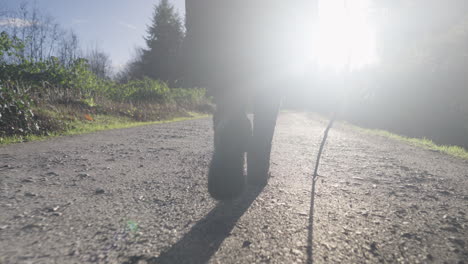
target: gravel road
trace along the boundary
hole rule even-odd
[[[242,197],[232,202],[217,203],[207,195],[206,176],[212,149],[211,119],[204,119],[110,131],[0,147],[0,263],[124,263],[128,264],[175,263],[306,263],[311,257],[314,263],[468,263],[468,162],[436,152],[422,149],[382,137],[364,134],[339,124],[331,131],[320,169],[321,179],[317,182],[312,248],[308,243],[309,212],[313,163],[326,122],[312,114],[288,112],[280,115],[272,155],[271,182],[262,190],[250,187]]]

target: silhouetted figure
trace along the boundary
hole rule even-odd
[[[208,189],[213,198],[222,200],[234,198],[242,193],[245,183],[244,169],[245,155],[247,151],[247,165],[248,181],[260,185],[268,184],[271,146],[280,103],[282,91],[292,84],[293,62],[301,54],[297,48],[299,35],[304,34],[303,29],[304,21],[313,16],[314,1],[296,0],[186,0],[187,34],[185,45],[188,61],[188,77],[190,84],[206,87],[213,96],[216,107],[214,115],[214,152],[208,176]],[[253,102],[253,128],[246,114],[249,102]]]

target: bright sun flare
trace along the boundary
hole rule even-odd
[[[369,18],[370,0],[319,0],[319,7],[318,47],[317,60],[320,68],[324,69],[343,70],[352,70],[359,69],[365,66],[371,65],[377,62],[377,56],[374,30]]]

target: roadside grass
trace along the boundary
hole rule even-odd
[[[468,160],[468,150],[461,147],[457,146],[437,145],[431,140],[424,138],[414,138],[403,136],[389,132],[384,130],[374,129],[370,129],[364,128],[349,124],[346,124],[361,132],[374,135],[377,135],[392,139],[407,143],[411,145],[420,147],[431,150],[437,151],[456,157],[463,159]]]
[[[86,120],[75,120],[67,122],[67,129],[61,132],[53,132],[46,135],[35,135],[19,136],[19,135],[8,137],[0,137],[0,145],[5,145],[24,142],[35,141],[40,141],[55,137],[63,136],[84,134],[107,130],[128,128],[149,125],[177,122],[207,117],[210,115],[192,112],[188,112],[188,116],[170,118],[170,119],[155,121],[148,121],[140,122],[128,117],[116,116],[100,114],[92,116],[93,120],[92,121]]]

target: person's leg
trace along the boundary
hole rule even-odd
[[[266,185],[268,181],[269,177],[270,156],[273,136],[276,124],[277,115],[280,107],[281,97],[278,93],[274,92],[266,97],[263,93],[258,95],[254,99],[254,106],[253,135],[249,147],[247,160],[248,166],[248,181],[253,184],[260,185]]]
[[[208,174],[208,189],[211,196],[216,199],[221,200],[225,200],[234,198],[240,195],[244,189],[245,181],[244,171],[245,155],[247,145],[252,133],[251,123],[246,114],[246,104],[247,98],[243,98],[242,95],[224,93],[215,97],[216,111],[213,117],[214,131],[214,151]]]

